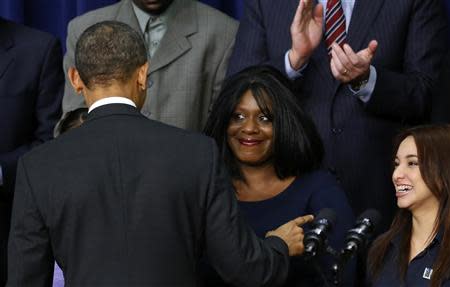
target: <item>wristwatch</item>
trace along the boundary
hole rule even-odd
[[[366,84],[367,84],[369,79],[367,78],[359,81],[357,81],[355,82],[350,84],[352,91],[353,89],[356,93],[357,92],[363,88],[364,88]]]
[[[368,83],[370,76],[370,67],[365,73],[358,78],[354,79],[350,84],[351,89],[355,92],[357,92],[363,88],[364,88],[367,83]]]

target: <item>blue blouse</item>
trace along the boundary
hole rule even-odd
[[[307,214],[312,214],[317,215],[320,210],[324,208],[331,208],[336,212],[337,216],[336,223],[328,237],[329,243],[335,250],[339,250],[343,245],[345,239],[346,231],[352,227],[354,223],[354,217],[350,206],[344,193],[332,175],[324,171],[315,171],[297,178],[283,191],[274,197],[260,201],[245,202],[239,201],[240,210],[243,216],[259,237],[263,238],[267,232],[274,229],[292,219]],[[328,278],[330,274],[331,264],[335,261],[329,255],[323,254],[318,263],[305,261],[303,257],[295,257],[291,258],[291,266],[288,278],[285,286],[323,286],[323,280],[320,274],[317,270],[317,267],[323,271]],[[345,286],[351,286],[353,281],[354,267],[351,263],[344,278]]]
[[[430,286],[433,269],[433,264],[439,252],[440,244],[442,240],[442,232],[439,232],[430,244],[409,263],[404,283],[399,277],[398,265],[396,261],[397,255],[399,254],[400,242],[400,238],[398,237],[391,241],[391,244],[385,258],[384,265],[380,273],[371,285],[373,287],[395,286],[402,287],[425,287]],[[447,280],[440,285],[443,287],[450,287],[450,280]]]

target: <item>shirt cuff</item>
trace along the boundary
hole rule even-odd
[[[348,86],[349,88],[354,95],[358,96],[359,99],[365,103],[367,103],[371,98],[375,85],[377,77],[377,73],[375,67],[371,65],[370,68],[370,73],[368,81],[363,88],[362,88],[358,91],[353,90],[349,84]]]
[[[304,75],[301,73],[304,71],[307,66],[307,63],[306,63],[298,70],[294,70],[291,65],[290,63],[288,53],[289,55],[289,49],[285,54],[284,60],[285,64],[285,72],[289,79],[294,80]]]

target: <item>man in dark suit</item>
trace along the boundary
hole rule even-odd
[[[446,48],[446,21],[441,0],[417,0],[405,1],[371,0],[326,1],[298,0],[269,1],[261,0],[245,0],[245,12],[238,31],[234,51],[230,60],[228,73],[232,74],[247,66],[262,63],[268,63],[287,73],[295,82],[300,100],[313,118],[323,139],[326,151],[325,164],[336,173],[347,193],[356,215],[369,207],[379,208],[383,215],[383,227],[389,226],[395,207],[395,194],[391,179],[391,139],[398,130],[406,126],[423,122],[429,119],[431,91],[436,82],[440,62]]]
[[[448,50],[445,58],[442,64],[438,83],[434,92],[432,100],[431,115],[431,123],[450,123],[450,50]]]
[[[13,193],[17,162],[18,158],[33,147],[52,138],[54,126],[59,118],[64,84],[64,74],[62,68],[62,52],[58,41],[49,34],[7,21],[0,18],[0,286],[4,286],[6,282],[6,260],[7,242]]]
[[[202,284],[199,274],[200,259],[204,253],[223,278],[239,286],[276,286],[282,283],[287,274],[288,256],[303,252],[303,230],[298,226],[311,220],[312,216],[299,217],[269,233],[265,240],[260,240],[240,218],[234,192],[220,162],[217,149],[212,139],[147,119],[139,111],[145,100],[148,68],[145,45],[137,32],[125,24],[117,22],[101,22],[84,31],[76,46],[74,67],[67,72],[75,91],[84,95],[89,112],[83,125],[34,150],[19,161],[9,245],[8,286],[51,286],[54,259],[64,271],[66,284],[72,286],[198,286]]]

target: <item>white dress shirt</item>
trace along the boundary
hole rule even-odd
[[[92,104],[89,108],[88,113],[89,113],[96,108],[98,108],[98,107],[110,104],[118,104],[116,103],[122,104],[126,104],[131,106],[136,107],[136,104],[134,102],[127,98],[123,97],[107,97],[109,98],[104,98],[97,101]]]

